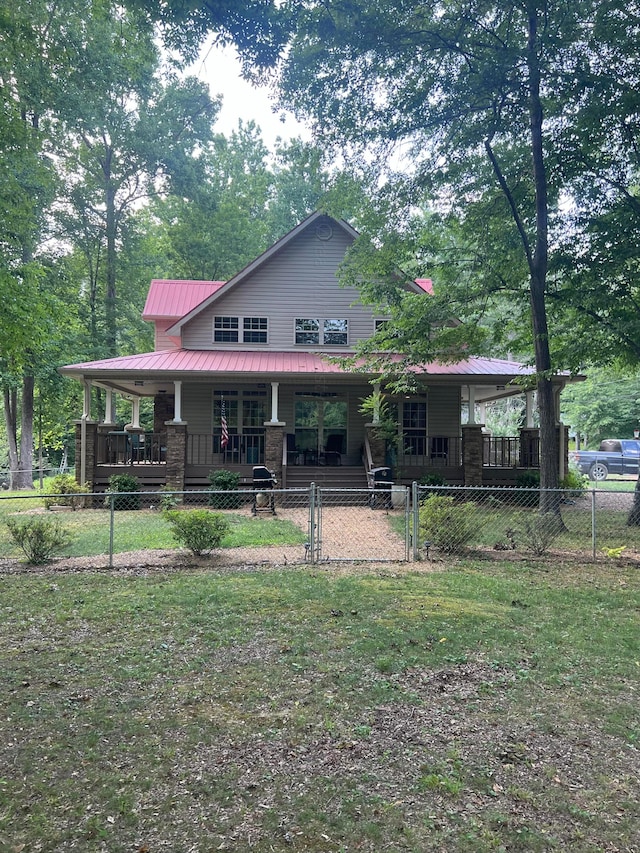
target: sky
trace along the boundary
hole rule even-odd
[[[262,131],[262,138],[269,149],[273,149],[277,137],[288,139],[299,135],[309,137],[303,125],[299,123],[290,115],[284,116],[281,111],[274,113],[267,88],[254,87],[241,77],[241,67],[235,51],[232,47],[220,48],[207,45],[190,71],[208,83],[213,96],[220,94],[223,98],[222,108],[213,130],[227,135],[237,129],[239,118],[246,122],[253,119]]]

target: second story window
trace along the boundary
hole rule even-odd
[[[243,320],[243,343],[267,343],[267,318],[261,317],[245,317]]]
[[[238,317],[214,316],[214,342],[225,342],[238,343],[238,336],[239,322]]]
[[[296,319],[295,324],[295,344],[302,344],[311,345],[320,343],[320,321],[316,319]]]
[[[300,318],[295,320],[295,343],[305,345],[346,346],[348,342],[348,321],[344,319],[318,319]]]

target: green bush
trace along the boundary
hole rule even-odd
[[[68,545],[71,540],[69,532],[62,526],[57,518],[36,517],[24,519],[9,518],[6,523],[12,540],[23,552],[27,558],[28,563],[34,565],[41,565],[49,561],[55,553]]]
[[[189,549],[194,555],[199,556],[218,547],[229,529],[229,522],[222,516],[205,509],[195,509],[193,510],[168,510],[163,513],[164,518],[170,523],[172,534],[177,541]]]
[[[111,500],[110,495],[114,495],[113,500],[113,506],[115,510],[137,510],[141,508],[141,497],[138,493],[140,489],[140,484],[138,480],[134,475],[127,474],[112,475],[109,479],[109,487],[106,493],[107,497],[105,502],[107,506],[111,506]]]
[[[458,553],[472,539],[478,528],[478,521],[473,503],[456,503],[452,497],[433,495],[425,500],[422,504],[419,511],[419,529],[422,541],[428,541],[433,546],[448,553]]]
[[[242,495],[220,494],[224,492],[233,492],[238,489],[240,482],[240,474],[224,469],[210,472],[209,477],[211,488],[208,502],[210,506],[220,509],[232,509],[239,508],[242,504]]]
[[[525,548],[538,556],[544,555],[564,528],[563,522],[560,516],[552,513],[535,513],[521,516],[518,528],[515,532],[522,541]]]
[[[46,509],[50,509],[53,505],[62,506],[70,506],[74,509],[79,505],[80,500],[76,495],[88,492],[89,490],[88,486],[82,486],[76,482],[75,477],[69,474],[59,474],[47,481],[45,488],[46,497],[44,499],[44,505]]]
[[[565,497],[574,499],[580,497],[584,494],[588,487],[589,480],[588,475],[582,473],[575,467],[570,467],[567,473],[560,483],[561,488],[565,490]]]

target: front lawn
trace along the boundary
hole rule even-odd
[[[638,571],[623,563],[598,566],[537,561],[449,561],[445,563],[386,568],[323,564],[280,570],[207,571],[51,572],[0,575],[0,716],[0,850],[99,853],[170,851],[415,851],[588,851],[640,849]]]

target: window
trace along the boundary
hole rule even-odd
[[[237,317],[214,316],[214,342],[227,342],[238,343],[238,337],[239,321]]]
[[[425,402],[413,401],[403,403],[403,419],[402,423],[403,435],[404,453],[408,455],[424,455],[426,450],[426,440],[427,410]]]
[[[342,346],[347,345],[348,339],[347,331],[349,322],[345,319],[324,319],[324,345],[338,345]]]
[[[295,344],[319,344],[319,329],[320,327],[319,320],[311,319],[296,319],[295,324]]]
[[[243,343],[267,343],[267,318],[261,317],[245,317],[243,321]]]
[[[295,343],[305,345],[347,346],[348,342],[348,321],[344,319],[295,319]]]

